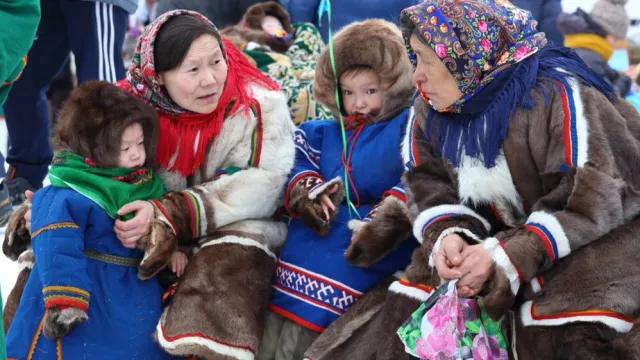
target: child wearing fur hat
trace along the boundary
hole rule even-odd
[[[315,75],[314,86],[316,98],[333,111],[335,119],[306,122],[295,132],[296,160],[286,193],[285,206],[292,217],[286,242],[280,253],[260,353],[260,359],[301,359],[304,352],[321,332],[356,302],[361,295],[391,275],[404,269],[417,242],[404,240],[410,237],[410,225],[401,178],[404,168],[399,151],[410,114],[409,104],[415,90],[401,35],[396,26],[383,20],[371,20],[350,24],[334,37],[336,71],[339,78],[340,104],[335,99],[335,79],[328,51],[321,53]],[[362,261],[352,243],[361,233],[387,234],[384,242],[399,244],[391,253],[372,262],[371,266],[364,268],[353,266]],[[380,222],[375,214],[392,213],[394,224]],[[344,153],[340,119],[344,116],[347,144]]]
[[[313,95],[312,85],[316,63],[324,46],[321,36],[317,28],[309,23],[298,23],[292,24],[288,12],[276,1],[268,1],[251,6],[245,14],[240,24],[226,28],[222,31],[222,35],[230,39],[262,71],[279,84],[287,96],[288,103],[293,121],[298,124],[308,120],[327,119],[332,117],[331,111],[318,102]]]
[[[52,185],[40,190],[33,195],[31,245],[36,260],[23,292],[15,317],[7,335],[7,351],[9,359],[42,358],[91,359],[171,359],[153,340],[152,335],[161,314],[162,289],[156,279],[141,281],[137,268],[143,255],[140,250],[125,248],[117,238],[113,229],[114,221],[121,206],[130,201],[159,198],[164,192],[164,185],[145,161],[152,154],[159,131],[157,113],[150,107],[114,85],[104,82],[93,81],[85,83],[72,92],[61,111],[53,141],[56,151],[49,176]]]

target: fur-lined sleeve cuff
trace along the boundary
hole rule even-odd
[[[317,171],[305,170],[292,177],[287,187],[285,195],[285,207],[288,213],[293,217],[298,217],[296,210],[300,201],[310,196],[312,190],[315,190],[324,184],[324,178]]]
[[[439,249],[441,242],[446,236],[454,233],[460,235],[469,243],[479,243],[491,229],[489,222],[474,211],[463,205],[440,205],[428,209],[419,214],[414,223],[413,228],[414,236],[422,244],[433,244],[429,264],[434,267],[434,255]]]

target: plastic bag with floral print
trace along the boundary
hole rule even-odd
[[[500,323],[493,320],[478,306],[477,300],[458,297],[456,286],[457,279],[439,287],[412,315],[399,329],[397,333],[404,344],[406,352],[421,359],[436,360],[509,360],[506,341],[501,331]]]

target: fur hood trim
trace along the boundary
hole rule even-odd
[[[366,65],[374,68],[380,77],[384,94],[383,107],[379,115],[372,119],[372,123],[389,119],[396,115],[409,105],[415,91],[415,84],[412,78],[412,67],[406,53],[404,42],[400,31],[396,25],[381,19],[371,19],[360,22],[355,22],[343,28],[334,36],[333,41],[336,70],[338,77],[347,69],[356,65]],[[335,82],[329,54],[328,45],[321,54],[316,66],[313,88],[314,95],[318,101],[330,109],[337,119],[340,113],[336,103],[335,94]]]

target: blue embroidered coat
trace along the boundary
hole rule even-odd
[[[114,221],[98,204],[74,190],[47,187],[34,194],[32,220],[32,245],[36,260],[20,301],[20,305],[7,335],[7,356],[11,359],[93,359],[137,359],[159,360],[172,358],[155,343],[152,336],[161,315],[162,289],[155,278],[144,281],[138,279],[136,265],[142,257],[140,250],[124,248],[113,231]],[[68,334],[60,340],[48,339],[42,332],[42,322],[45,309],[56,305],[71,306],[83,309],[88,312],[88,320],[78,325]]]
[[[415,240],[406,241],[388,256],[366,269],[353,266],[346,261],[344,254],[350,243],[352,232],[348,225],[349,220],[359,219],[354,212],[350,213],[346,200],[339,206],[336,219],[332,222],[329,234],[323,238],[306,226],[301,219],[293,218],[290,223],[287,240],[281,251],[275,276],[269,309],[315,331],[321,332],[340,315],[349,309],[361,295],[383,279],[404,268],[409,262],[411,253],[418,244]],[[316,177],[325,182],[340,176],[345,184],[349,184],[351,200],[356,206],[358,214],[363,217],[386,196],[395,196],[405,201],[401,176],[404,170],[400,152],[403,137],[409,114],[408,109],[388,121],[364,125],[359,136],[353,136],[357,129],[347,131],[348,147],[351,151],[350,174],[352,182],[346,181],[343,160],[343,145],[339,121],[333,120],[322,120],[303,123],[295,133],[296,161],[287,192],[291,191],[293,185],[306,177]]]

